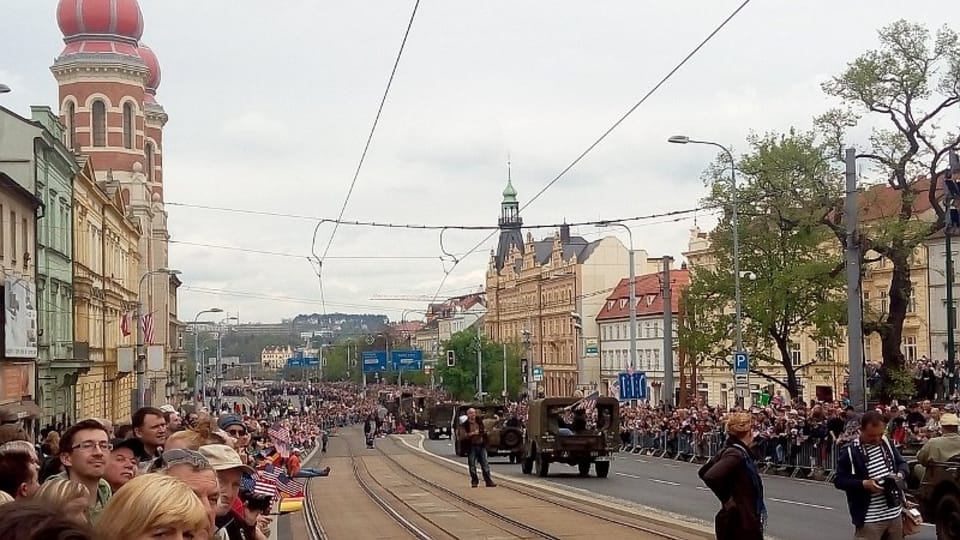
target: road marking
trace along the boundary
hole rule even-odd
[[[615,475],[622,476],[635,479],[643,479],[643,477],[631,474],[619,472],[615,472]]]
[[[807,507],[825,510],[835,510],[831,507],[814,504],[795,501],[781,499],[770,497],[769,499],[770,501]]]
[[[681,484],[680,483],[662,480],[651,478],[649,478],[649,481],[660,484],[668,485],[673,486],[681,486]]]
[[[678,469],[681,467],[679,465],[667,464],[663,464],[664,467]]]
[[[711,491],[710,488],[705,487],[701,486],[697,486],[696,488],[697,490],[706,491]]]
[[[638,459],[634,460],[639,463],[644,463],[646,464],[651,463],[648,460]]]

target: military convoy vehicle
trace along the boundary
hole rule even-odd
[[[925,468],[925,472],[919,488],[915,493],[920,512],[925,522],[936,524],[937,540],[960,540],[960,455],[947,462],[931,464]]]
[[[486,437],[486,446],[488,457],[508,456],[511,463],[515,463],[519,458],[523,436],[520,421],[508,417],[506,406],[495,404],[459,404],[451,421],[451,427],[456,455],[466,457],[468,453],[467,445],[461,443],[464,433],[460,426],[460,418],[465,415],[470,408],[476,409],[478,417],[483,420]]]
[[[619,403],[616,398],[598,397],[595,402],[596,422],[591,420],[592,413],[576,406],[584,404],[577,397],[555,397],[532,400],[528,406],[528,418],[520,456],[521,470],[525,475],[533,472],[542,477],[548,476],[551,463],[561,463],[578,467],[580,476],[589,476],[591,466],[595,466],[597,476],[604,479],[608,476],[611,463],[620,445],[619,432]]]
[[[455,417],[456,403],[443,402],[435,404],[427,410],[426,419],[426,427],[429,439],[434,440],[438,440],[442,436],[452,438],[455,430],[453,427],[453,421]]]

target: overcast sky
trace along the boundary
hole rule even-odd
[[[344,218],[403,223],[495,225],[510,154],[514,181],[522,204],[565,167],[740,4],[740,0],[612,1],[423,0],[381,121]],[[157,52],[164,76],[157,96],[171,117],[164,134],[166,201],[335,218],[347,191],[414,2],[402,0],[336,2],[313,0],[140,0],[145,17],[144,42]],[[699,174],[715,154],[709,147],[667,145],[666,138],[679,133],[721,142],[743,151],[748,133],[810,126],[810,118],[831,105],[818,85],[876,42],[876,29],[901,17],[939,27],[949,14],[943,1],[862,0],[858,1],[756,0],[594,152],[522,213],[526,224],[569,222],[643,215],[696,207],[705,191]],[[292,258],[183,245],[171,245],[170,266],[182,270],[181,319],[214,305],[239,315],[243,321],[271,321],[321,309],[317,277],[308,261],[315,221],[170,207],[169,225],[173,240],[302,255]],[[444,276],[437,232],[362,229],[343,225],[338,232],[323,269],[326,311],[379,312],[399,320],[403,308],[423,308],[425,302],[372,302],[374,295],[433,295]],[[5,44],[0,55],[0,80],[15,91],[0,98],[4,106],[26,115],[31,104],[57,105],[57,87],[48,68],[63,46],[55,18],[56,0],[2,0],[0,30]],[[654,256],[684,252],[693,218],[674,221],[655,220],[633,229],[636,246]],[[450,273],[443,293],[464,293],[481,285],[494,238]],[[449,232],[444,239],[449,252],[464,253],[487,233]],[[337,256],[416,256],[430,259],[341,259]],[[321,225],[317,250],[323,250],[332,228]],[[605,233],[582,227],[578,232],[592,240]],[[698,214],[700,227],[712,227],[711,215]]]

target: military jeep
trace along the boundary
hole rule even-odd
[[[917,500],[921,514],[925,522],[936,524],[937,540],[960,540],[960,455],[947,462],[934,463],[927,466],[919,488],[916,493]]]
[[[459,404],[451,423],[452,427],[456,455],[463,457],[468,456],[468,446],[461,441],[465,436],[460,425],[460,418],[465,415],[470,408],[476,409],[478,418],[483,420],[486,437],[486,447],[488,456],[492,457],[501,456],[508,456],[511,463],[515,463],[519,458],[523,436],[522,430],[519,425],[508,425],[509,420],[506,408],[502,405],[478,404]]]
[[[595,466],[597,476],[604,479],[608,476],[611,463],[620,445],[619,430],[619,403],[616,398],[598,397],[596,403],[596,421],[592,419],[591,413],[576,406],[580,400],[576,398],[555,397],[535,400],[528,405],[528,417],[521,458],[521,469],[524,474],[535,472],[540,477],[548,476],[551,463],[561,463],[578,467],[580,476],[589,476],[591,465]]]
[[[436,403],[427,410],[427,428],[429,440],[437,440],[442,436],[446,436],[452,438],[454,433],[453,422],[455,415],[456,404],[452,403]]]

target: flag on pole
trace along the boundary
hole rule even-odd
[[[152,345],[154,338],[154,318],[152,313],[147,313],[142,316],[143,343],[147,345]]]
[[[596,406],[596,403],[600,392],[595,390],[568,407],[564,410],[570,411],[571,410],[580,410],[588,412],[593,410]]]
[[[122,316],[121,324],[121,328],[122,336],[126,337],[131,335],[131,328],[130,330],[132,313],[129,311],[125,311]]]
[[[289,477],[285,474],[280,474],[277,484],[277,489],[281,492],[291,497],[303,497],[304,484],[296,480]]]
[[[266,480],[258,475],[256,477],[244,474],[241,480],[241,488],[244,490],[260,496],[273,498],[277,496],[277,488],[275,482]]]
[[[272,426],[268,430],[268,434],[277,451],[283,459],[289,457],[290,447],[290,436],[289,429],[277,423]]]

